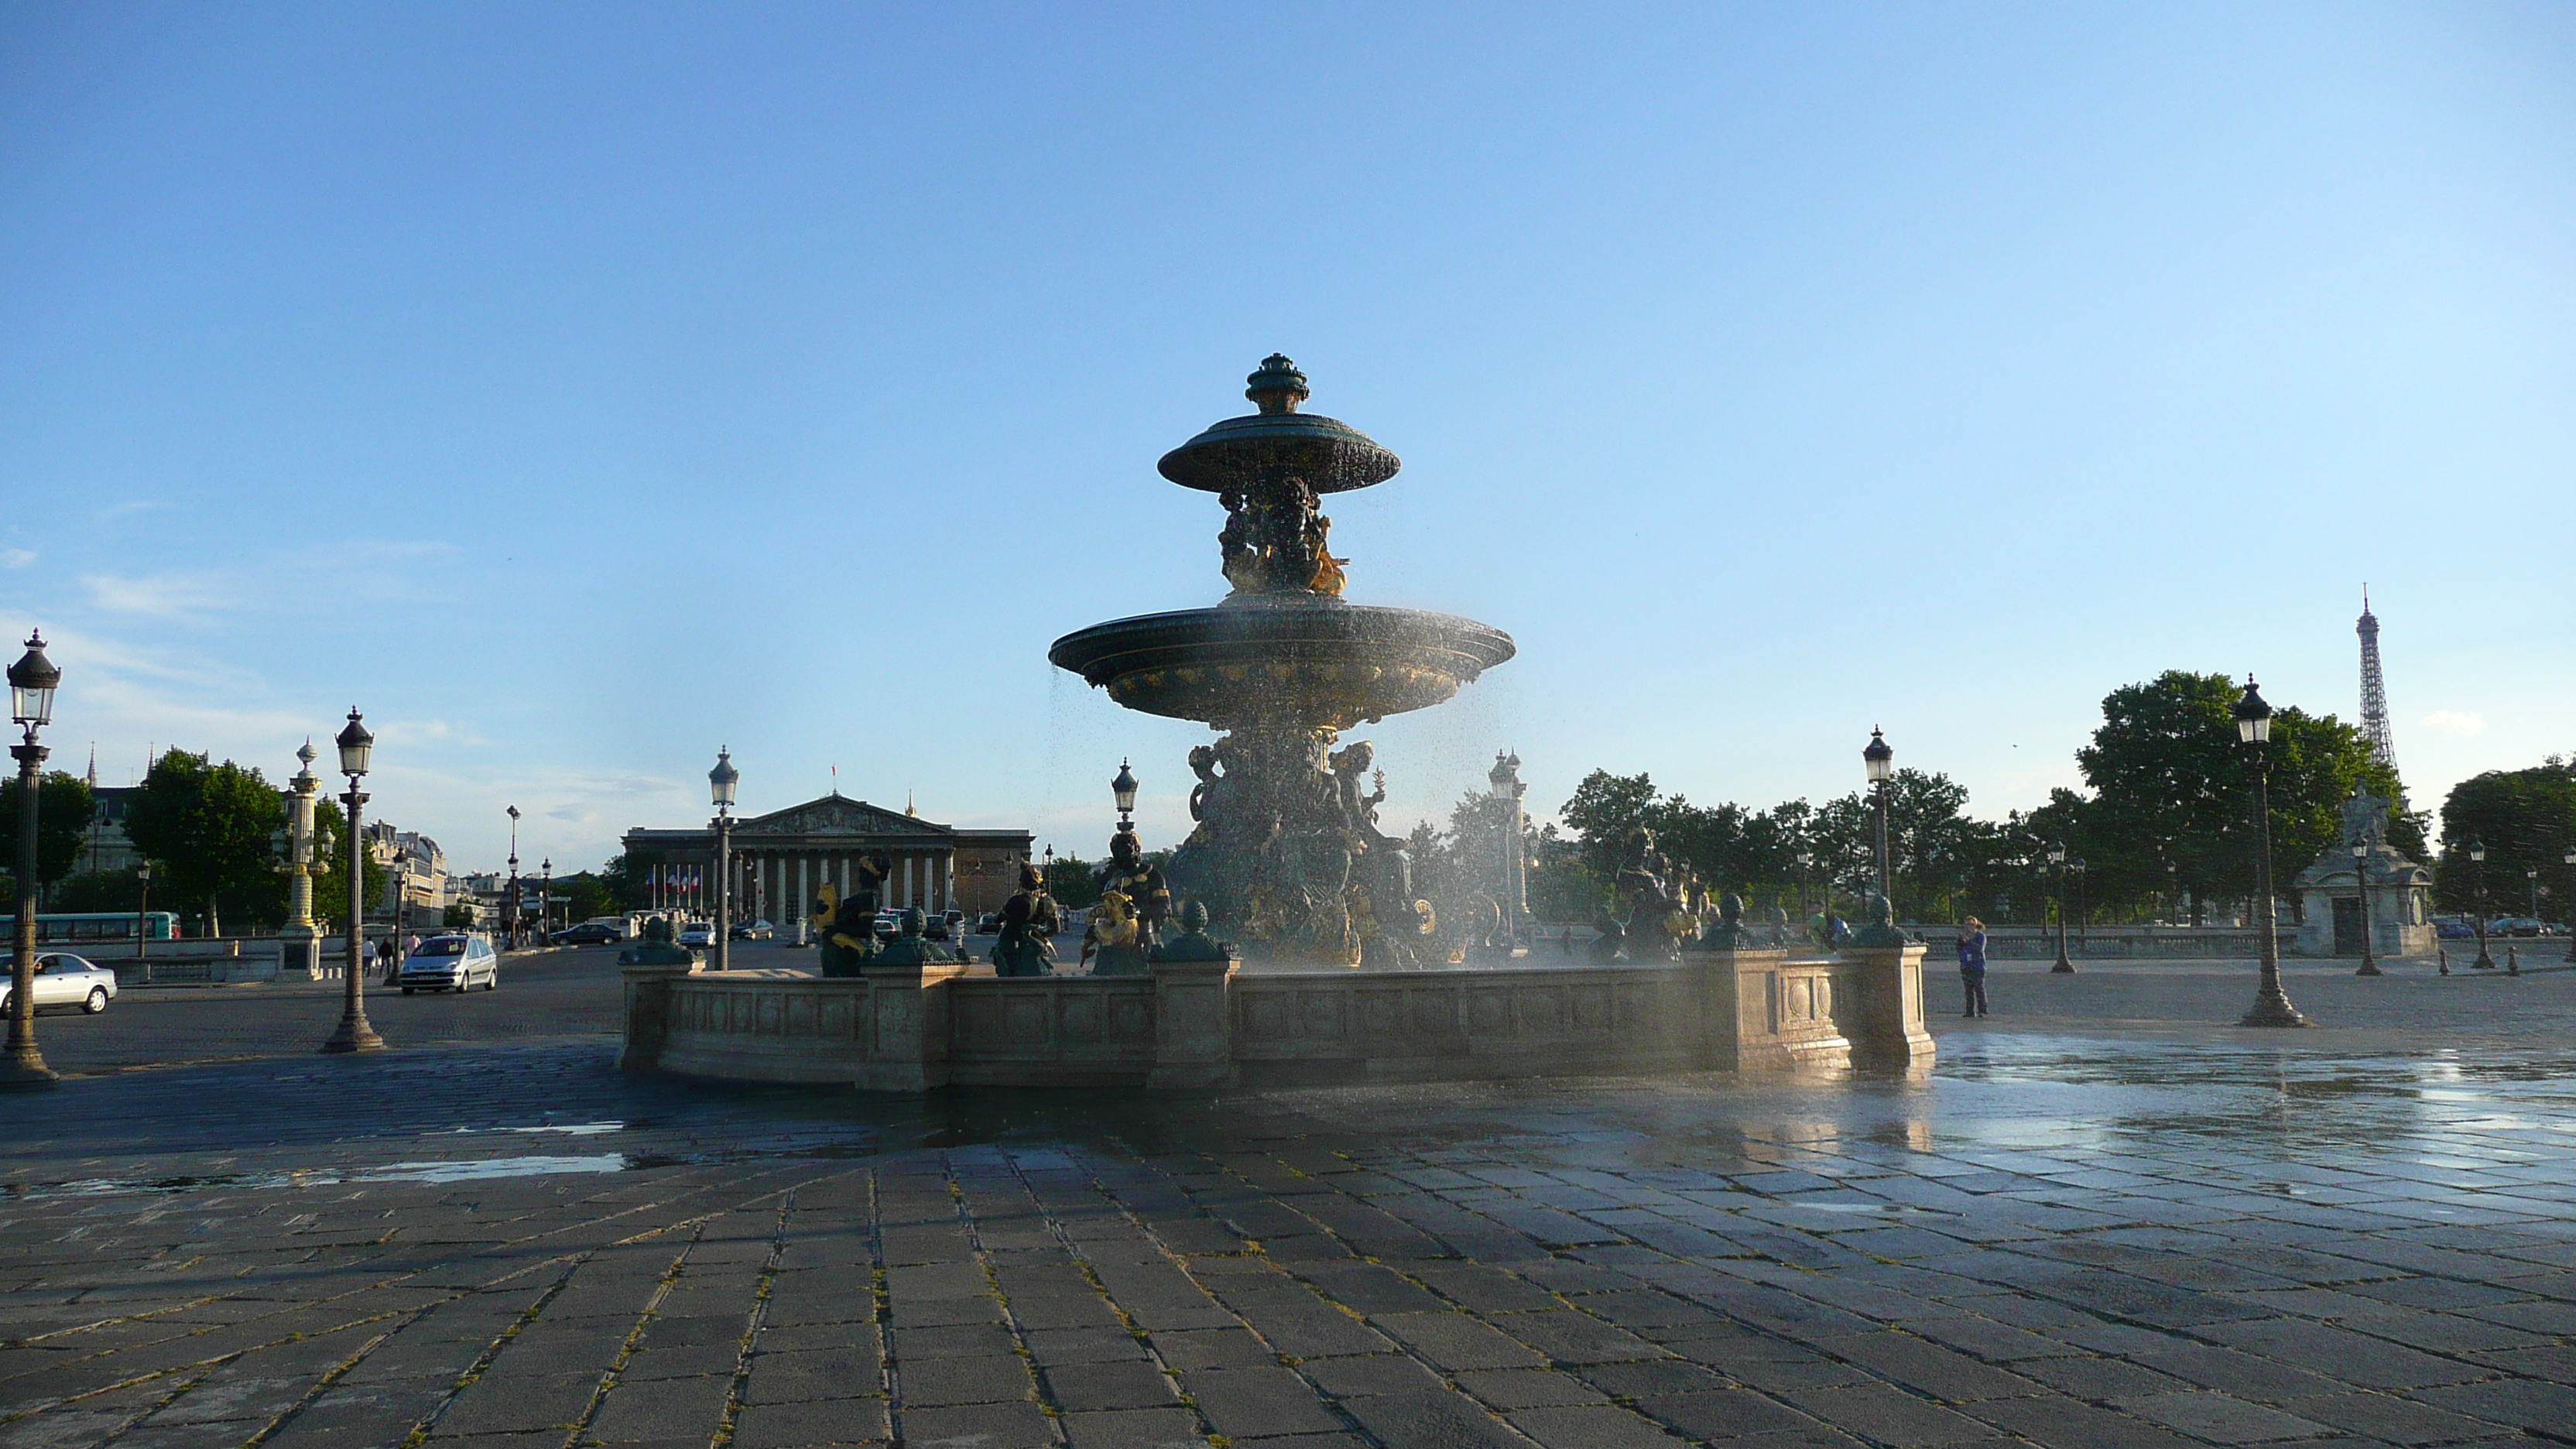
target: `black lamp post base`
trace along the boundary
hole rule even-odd
[[[2307,1028],[2313,1023],[2298,1011],[2279,990],[2275,989],[2259,994],[2253,1006],[2239,1022],[2240,1027],[2259,1028]]]
[[[2374,960],[2365,959],[2355,973],[2357,976],[2370,977],[2376,977],[2385,974]]]
[[[340,1054],[382,1050],[387,1045],[363,1018],[344,1017],[333,1034],[320,1048],[325,1054]]]
[[[2496,963],[2482,950],[2472,964],[2472,968],[2478,970],[2496,970]]]
[[[32,1046],[12,1052],[0,1057],[0,1089],[18,1089],[48,1087],[57,1084],[60,1076],[45,1064],[39,1052]]]
[[[2050,968],[2052,974],[2076,974],[2077,968],[2072,962],[2061,957]]]

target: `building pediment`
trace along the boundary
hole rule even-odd
[[[861,836],[948,834],[946,827],[847,797],[831,795],[761,816],[745,819],[735,826],[736,836],[758,835]]]

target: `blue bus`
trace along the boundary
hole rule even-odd
[[[60,943],[134,941],[139,920],[149,940],[169,940],[175,936],[176,915],[169,912],[102,912],[94,913],[39,913],[35,919],[39,943]]]

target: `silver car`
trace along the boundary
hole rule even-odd
[[[420,990],[470,991],[478,982],[486,991],[497,989],[497,955],[487,937],[477,934],[447,934],[429,938],[403,957],[396,981],[405,996]]]
[[[36,956],[33,1001],[36,1010],[74,1005],[93,1015],[104,1011],[117,992],[115,974],[77,955],[65,952],[49,952]],[[0,1017],[15,1008],[14,983],[0,975]]]

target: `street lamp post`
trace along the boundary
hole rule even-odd
[[[361,810],[369,797],[360,789],[360,781],[369,770],[373,738],[363,725],[360,712],[353,708],[336,740],[340,770],[348,778],[349,788],[341,798],[346,807],[349,836],[349,912],[344,979],[344,1013],[337,1027],[321,1049],[327,1053],[347,1053],[382,1049],[386,1044],[370,1027],[364,1012],[362,964],[364,888],[363,869],[365,847]]]
[[[537,939],[541,946],[549,943],[552,926],[551,907],[553,903],[551,893],[551,862],[549,856],[541,861],[541,889],[539,918],[537,926]]]
[[[2069,861],[2068,868],[2075,874],[2074,889],[2076,905],[2076,948],[2079,953],[2089,948],[2089,898],[2087,890],[2088,864],[2083,858],[2077,857]]]
[[[519,899],[518,873],[518,858],[516,852],[516,835],[521,812],[514,804],[505,810],[511,820],[509,852],[507,862],[509,882],[504,905],[504,949],[515,948],[517,944]]]
[[[711,941],[716,971],[729,970],[730,906],[730,813],[736,801],[739,772],[731,763],[728,748],[720,747],[719,760],[709,774],[711,797],[717,813],[715,818],[717,888]]]
[[[1800,850],[1794,858],[1800,872],[1800,910],[1809,913],[1811,928],[1814,912],[1810,881],[1810,872],[1814,857],[1812,851]]]
[[[2232,710],[2239,732],[2240,744],[2246,749],[2254,785],[2257,844],[2256,910],[2259,931],[2260,975],[2256,1000],[2239,1024],[2250,1027],[2305,1027],[2311,1023],[2289,1002],[2281,984],[2275,905],[2272,888],[2268,799],[2268,743],[2273,710],[2260,696],[2254,679],[2249,675],[2247,689]]]
[[[2057,919],[2057,950],[2051,974],[2073,974],[2077,970],[2068,956],[2066,894],[2068,852],[2062,843],[2048,849],[2046,857],[2047,865],[2056,871],[2057,887],[2052,899]]]
[[[2570,944],[2565,960],[2576,963],[2576,916],[2572,916],[2570,926]],[[2569,845],[2562,856],[2562,862],[2576,872],[2576,845]],[[2571,911],[2576,911],[2576,906],[2571,906]]]
[[[2383,974],[2375,959],[2368,878],[2370,844],[2366,834],[2354,842],[2352,849],[2355,870],[2361,940],[2361,964],[2356,972],[2357,976],[2379,976]]]
[[[2539,919],[2540,911],[2538,902],[2539,892],[2539,871],[2535,866],[2526,871],[2529,890],[2529,900],[2528,915],[2535,921]]]
[[[2487,949],[2487,889],[2483,872],[2483,863],[2487,854],[2481,840],[2472,840],[2469,853],[2474,867],[2474,897],[2477,906],[2475,924],[2478,952],[2472,969],[2495,970],[2495,965]]]
[[[1118,829],[1122,831],[1132,831],[1132,812],[1140,784],[1132,774],[1128,760],[1122,759],[1121,769],[1111,782],[1115,806],[1120,816]]]
[[[143,968],[142,975],[145,982],[149,983],[151,979],[148,961],[148,896],[152,873],[152,863],[147,859],[138,861],[137,872],[140,889],[137,919],[137,961]]]
[[[1874,726],[1871,740],[1863,752],[1866,776],[1875,794],[1878,895],[1893,906],[1891,861],[1889,850],[1889,795],[1893,773],[1893,749],[1885,742],[1882,731]]]
[[[19,765],[18,833],[15,879],[17,901],[6,1057],[0,1060],[0,1087],[32,1087],[53,1084],[59,1076],[46,1065],[35,1041],[34,1016],[40,766],[50,752],[37,743],[38,731],[49,723],[61,671],[45,656],[40,632],[31,631],[26,654],[8,669],[13,721],[23,728],[23,740],[10,750]]]

